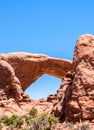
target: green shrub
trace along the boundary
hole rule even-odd
[[[9,126],[10,125],[15,128],[19,128],[23,123],[23,122],[22,118],[16,115],[12,115],[11,117],[6,117],[6,116],[2,118],[2,122],[6,125]]]
[[[45,112],[41,114],[40,117],[43,121],[44,120],[48,118],[48,116],[46,112]]]
[[[35,108],[33,106],[29,113],[32,117],[36,117],[38,113],[38,110]]]
[[[23,119],[20,117],[19,117],[15,119],[13,123],[14,127],[16,128],[20,128],[21,127],[23,123]]]
[[[38,115],[38,112],[36,108],[32,107],[32,108],[28,114],[21,117],[16,115],[11,115],[13,116],[9,117],[6,116],[1,119],[2,123],[2,124],[7,126],[8,130],[15,130],[19,129],[20,130],[20,129],[25,130],[51,130],[55,129],[53,127],[57,121],[54,115],[52,114],[47,113],[45,112],[41,114]]]
[[[26,115],[28,116],[24,116],[25,122],[26,125],[29,126],[33,125],[34,122],[34,118],[30,117],[32,116]]]
[[[52,114],[50,114],[48,118],[48,123],[49,121],[50,128],[52,128],[52,124],[55,123],[57,123],[57,121],[54,115]]]
[[[35,113],[35,108],[32,108],[30,112],[32,113],[30,114],[29,112],[29,115],[25,116],[24,117],[25,123],[27,127],[24,128],[24,130],[26,129],[27,130],[51,130],[51,128],[54,122],[55,124],[56,121],[56,117],[55,119],[54,115],[51,114],[51,115],[47,113],[45,113],[45,112],[39,115],[37,115],[36,111]]]
[[[6,125],[10,125],[11,123],[10,118],[6,116],[5,115],[2,119],[2,122]]]

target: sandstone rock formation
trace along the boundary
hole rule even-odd
[[[72,62],[67,60],[59,59],[54,58],[46,56],[47,55],[33,54],[20,52],[20,53],[1,54],[0,57],[0,105],[2,109],[1,109],[2,114],[5,113],[6,108],[7,108],[9,112],[11,108],[11,112],[14,108],[15,107],[18,111],[22,110],[22,103],[24,107],[27,101],[27,105],[28,104],[26,109],[27,109],[29,104],[32,105],[33,101],[24,93],[24,91],[28,86],[34,82],[41,76],[44,74],[48,74],[61,78],[64,76],[65,76],[66,72],[70,70],[72,67]],[[11,103],[12,108],[8,106],[10,106]],[[3,113],[2,111],[3,109],[4,111]],[[15,109],[13,112],[15,113]],[[5,107],[5,111],[4,109]]]
[[[45,55],[37,54],[33,54],[21,52],[20,52],[18,53],[17,53],[3,54],[0,55],[0,60],[4,60],[4,61],[8,62],[13,69],[15,73],[16,76],[20,82],[22,87],[23,91],[30,85],[34,82],[41,76],[44,74],[48,74],[60,78],[64,77],[64,76],[68,70],[69,71],[72,67],[72,63],[71,61],[55,58],[49,57]]]
[[[48,111],[54,113],[54,114],[61,122],[65,121],[69,121],[78,122],[87,120],[91,122],[94,122],[94,36],[90,35],[83,35],[78,39],[74,52],[73,62],[67,60],[59,59],[54,58],[43,55],[36,54],[36,55],[28,53],[19,53],[1,54],[0,57],[0,115],[9,114],[11,113],[22,114],[26,113],[32,106],[35,106],[40,112],[44,111]],[[57,77],[62,79],[62,83],[61,83],[60,87],[55,95],[50,95],[47,99],[47,100],[42,99],[38,101],[35,101],[29,98],[24,92],[25,89],[31,84],[36,81],[39,77],[43,75],[44,74],[49,74]]]
[[[61,120],[63,121],[66,120],[75,122],[76,121],[81,121],[88,120],[93,122],[94,120],[94,36],[90,35],[82,35],[78,40],[75,48],[73,61],[74,69],[72,72],[68,72],[64,78],[63,79],[61,86],[56,95],[56,99],[58,99],[54,105],[52,112]]]
[[[61,122],[62,122],[67,119],[65,118],[70,115],[69,114],[70,110],[67,109],[67,105],[70,100],[71,100],[72,90],[72,84],[74,76],[74,71],[69,71],[66,75],[62,80],[62,82],[59,89],[58,89],[56,94],[54,95],[53,95],[55,99],[54,100],[53,104],[52,113],[54,113],[55,116],[58,117]],[[68,116],[67,114],[68,111]]]
[[[76,73],[73,81],[72,88],[72,100],[70,104],[69,103],[69,107],[70,107],[74,106],[71,104],[77,104],[76,107],[78,111],[74,114],[75,118],[80,118],[82,120],[94,120],[94,36],[88,35],[83,35],[85,36],[81,36],[77,42],[77,44],[75,48],[73,63],[74,62],[75,73]],[[73,110],[72,113],[74,112]],[[75,110],[75,107],[74,108]]]

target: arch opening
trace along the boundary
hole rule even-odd
[[[28,87],[25,91],[26,95],[27,93],[31,99],[38,100],[42,98],[46,99],[50,94],[55,94],[58,88],[60,87],[61,79],[60,79],[56,77],[45,74],[41,76],[38,80]]]

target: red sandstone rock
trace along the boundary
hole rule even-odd
[[[32,105],[34,106],[34,104],[38,103],[38,109],[40,109],[39,111],[42,109],[49,109],[50,105],[52,108],[52,103],[46,101],[41,104],[41,101],[38,102],[34,101],[31,100],[28,95],[27,95],[23,92],[28,86],[34,82],[41,76],[44,74],[49,74],[55,76],[59,78],[62,78],[66,73],[68,71],[72,68],[72,62],[68,61],[69,60],[58,59],[50,57],[44,55],[36,54],[34,56],[34,54],[19,52],[21,53],[17,53],[3,54],[0,55],[0,105],[1,109],[0,114],[3,114],[14,113],[14,114],[18,112],[18,114],[22,114],[26,111],[30,109],[31,109]],[[44,103],[45,105],[42,104]]]
[[[75,49],[73,61],[74,68],[74,72],[73,76],[71,71],[70,76],[68,73],[63,79],[61,87],[57,93],[58,96],[59,94],[59,98],[57,95],[57,103],[54,103],[54,108],[53,106],[52,112],[63,121],[65,120],[72,121],[81,121],[87,120],[91,121],[94,120],[94,36],[90,35],[82,35],[78,40]]]
[[[3,54],[0,55],[0,75],[1,73],[0,82],[0,115],[2,115],[7,114],[5,115],[14,114],[24,114],[31,109],[32,106],[36,107],[39,111],[40,112],[48,111],[54,113],[56,117],[57,117],[62,121],[69,121],[78,122],[87,120],[93,122],[94,122],[94,36],[90,35],[82,35],[78,40],[75,49],[74,53],[73,64],[69,61],[65,60],[52,58],[44,55],[35,55],[27,53],[14,53],[5,55]],[[50,95],[47,99],[47,100],[42,99],[37,101],[31,100],[23,91],[31,84],[39,78],[39,77],[44,74],[49,74],[57,77],[62,79],[62,82],[60,87],[55,95]]]
[[[34,82],[41,76],[44,74],[48,74],[60,78],[64,77],[64,76],[68,70],[69,71],[72,67],[72,63],[71,61],[55,58],[49,57],[45,55],[37,54],[33,54],[29,53],[19,52],[20,53],[15,53],[5,54],[7,55],[2,54],[0,55],[0,59],[8,62],[13,69],[17,78],[18,78],[21,84],[23,90],[25,90],[30,85]]]
[[[74,66],[76,73],[73,81],[72,90],[72,101],[73,103],[78,105],[79,111],[77,112],[78,116],[81,120],[90,120],[94,119],[94,36],[90,35],[84,35],[82,36],[81,36],[77,42],[77,44],[75,48],[74,58],[73,63],[74,61]],[[75,116],[75,113],[74,114]]]
[[[68,110],[67,108],[67,104],[71,98],[72,90],[72,84],[74,76],[74,71],[69,71],[66,75],[62,80],[62,82],[59,89],[57,90],[56,99],[53,104],[52,113],[55,113],[53,114],[61,120],[59,121],[64,121],[66,118],[66,114],[70,112],[69,108]]]

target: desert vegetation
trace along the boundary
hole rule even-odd
[[[54,115],[46,112],[44,112],[40,114],[38,114],[38,110],[36,108],[32,107],[32,108],[27,115],[20,116],[16,115],[13,115],[9,117],[7,116],[2,117],[0,120],[0,130],[92,130],[90,126],[88,126],[90,125],[86,123],[78,124],[74,125],[73,123],[69,122],[67,122],[62,125],[60,125],[60,124]]]
[[[38,110],[36,108],[32,107],[32,108],[28,114],[23,116],[13,115],[9,117],[7,116],[2,117],[0,120],[0,130],[6,129],[7,130],[53,130],[55,126],[56,123],[57,125],[57,120],[53,114],[48,113],[44,112],[45,113],[38,114]]]

